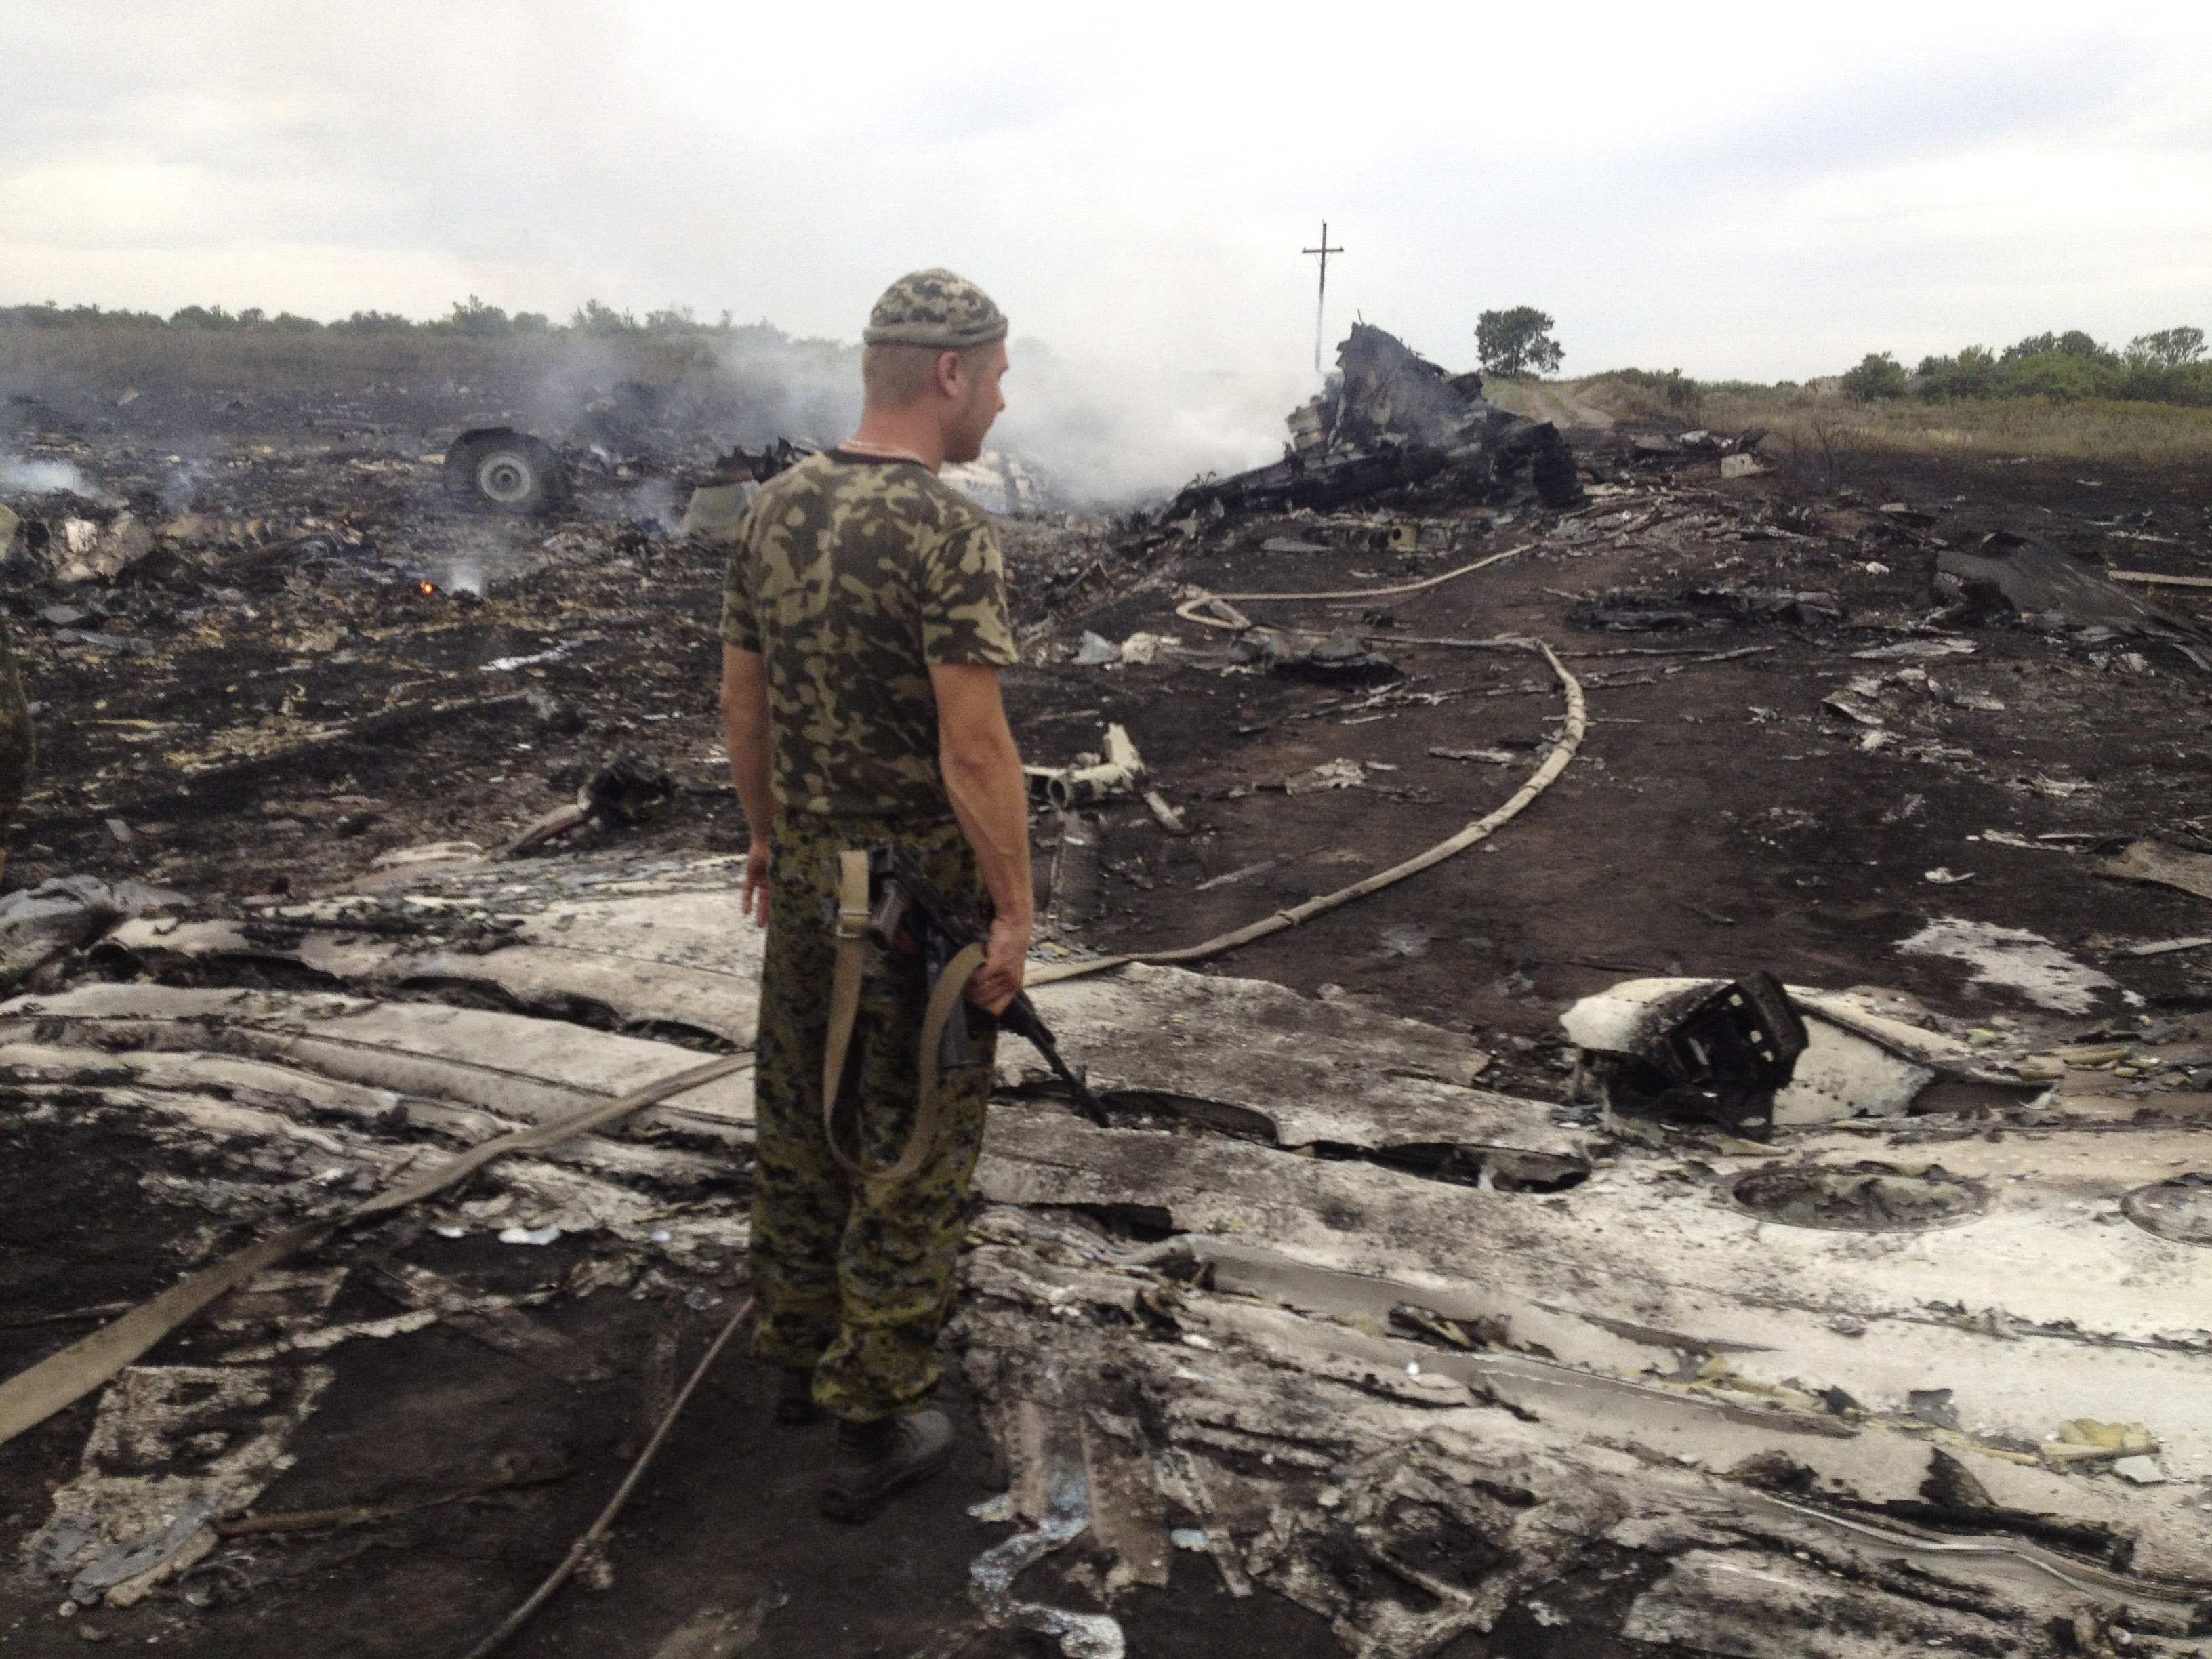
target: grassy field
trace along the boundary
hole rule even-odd
[[[852,386],[858,349],[830,342],[789,339],[766,327],[604,334],[570,330],[487,338],[448,332],[293,332],[274,328],[143,327],[101,323],[55,326],[0,325],[0,392],[33,390],[346,393],[377,387],[498,392],[635,380],[665,386],[692,380],[769,387]],[[2024,458],[2168,467],[2212,464],[2212,409],[2136,401],[2028,398],[1858,402],[1826,389],[1695,380],[1630,371],[1540,384],[1492,378],[1489,394],[1505,407],[1538,414],[1533,385],[1620,418],[1674,427],[1769,430],[1769,452],[1833,472],[1850,457],[1899,454],[1968,459]]]
[[[294,333],[271,329],[144,328],[95,325],[58,327],[0,326],[0,389],[76,386],[93,390],[343,392],[383,385],[422,389],[449,384],[495,388],[538,386],[556,379],[632,380],[662,384],[772,360],[786,370],[816,364],[850,378],[849,349],[820,342],[788,341],[750,330],[665,335],[605,336],[565,331],[479,339],[450,333]]]
[[[2062,401],[2037,398],[1858,402],[1829,392],[1759,386],[1739,382],[1698,383],[1685,402],[1684,390],[1613,374],[1561,383],[1576,398],[1622,418],[1731,431],[1765,427],[1772,435],[1769,446],[1812,459],[1847,453],[1885,453],[1965,459],[2027,458],[2170,466],[2212,463],[2212,410],[2146,402],[2094,399]],[[1503,383],[1500,400],[1511,406],[1511,385]]]

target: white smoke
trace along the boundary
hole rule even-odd
[[[26,494],[43,494],[65,490],[89,500],[106,502],[113,499],[73,464],[59,460],[0,457],[0,491]]]

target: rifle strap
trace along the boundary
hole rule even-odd
[[[932,990],[923,1018],[919,1059],[920,1081],[914,1126],[897,1158],[884,1166],[869,1166],[860,1151],[856,1124],[853,1152],[841,1143],[839,1117],[866,965],[870,905],[870,860],[866,850],[846,850],[839,854],[839,903],[829,1024],[824,1048],[823,1109],[825,1139],[834,1160],[853,1178],[896,1182],[911,1177],[933,1151],[942,1127],[939,1066],[943,1036],[949,1021],[961,1013],[966,985],[985,958],[981,943],[964,947],[947,963]]]
[[[825,1040],[822,1094],[824,1131],[833,1155],[850,1173],[855,1167],[839,1147],[836,1121],[861,996],[866,963],[870,903],[870,860],[866,849],[845,849],[839,853],[839,896],[835,933],[835,953],[829,1022]]]

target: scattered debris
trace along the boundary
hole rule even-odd
[[[2147,640],[2172,647],[2198,668],[2212,672],[2212,632],[2161,610],[2112,582],[2102,570],[2014,535],[1989,537],[1976,551],[1945,548],[1936,556],[1937,592],[1963,605],[1969,622],[1999,614],[2011,615],[2030,626],[2070,629],[2086,644],[2117,638]]]
[[[216,1547],[215,1517],[247,1508],[289,1462],[286,1443],[315,1407],[334,1377],[327,1367],[236,1364],[137,1366],[124,1371],[102,1396],[76,1478],[53,1492],[51,1516],[29,1541],[27,1553],[41,1572],[66,1582],[74,1601],[127,1607],[161,1583],[206,1557]]]
[[[1865,648],[1850,653],[1856,660],[1926,662],[1974,654],[1978,647],[1972,642],[1953,635],[1933,639],[1911,639],[1885,646]]]
[[[56,878],[0,896],[0,991],[16,987],[46,966],[97,939],[124,917],[184,903],[183,896],[128,881],[112,885],[88,875]]]
[[[2154,957],[2201,949],[2212,945],[2212,935],[2193,935],[2140,944],[2120,948],[2119,954],[2136,957]]]
[[[1048,508],[1048,492],[1027,465],[1013,455],[990,450],[973,462],[949,465],[939,470],[940,480],[990,514],[1007,517],[1037,514]]]
[[[126,512],[104,523],[85,519],[70,519],[61,522],[49,544],[54,561],[53,579],[64,586],[94,581],[111,582],[154,552],[156,544],[153,531]]]
[[[2107,579],[2113,581],[2144,585],[2160,585],[2186,588],[2212,588],[2212,576],[2192,575],[2139,571],[2111,569],[2104,572]]]
[[[1137,792],[1145,777],[1145,764],[1125,726],[1109,723],[1104,733],[1103,755],[1078,759],[1076,765],[1057,769],[1030,769],[1033,779],[1040,780],[1048,799],[1064,812]]]
[[[1288,794],[1295,795],[1318,791],[1356,788],[1364,784],[1368,770],[1360,762],[1340,758],[1321,764],[1286,779],[1282,787]]]
[[[1719,484],[1753,434],[1583,438],[1587,505],[1543,507],[1532,465],[1425,439],[1422,376],[1353,375],[1301,413],[1301,483],[1205,495],[1114,526],[1032,514],[1001,525],[1029,666],[1011,678],[1026,741],[1110,720],[1155,732],[1147,777],[1115,805],[1063,815],[1038,1005],[1115,1098],[1114,1127],[1081,1122],[1019,1054],[1004,1060],[958,1330],[963,1364],[1014,1490],[992,1518],[1048,1525],[1044,1484],[1023,1465],[1025,1403],[1044,1419],[1090,1516],[1079,1548],[1009,1581],[1004,1611],[1092,1609],[1139,1628],[1197,1595],[1270,1593],[1237,1610],[1253,1631],[1291,1614],[1376,1655],[1547,1644],[1606,1650],[1626,1639],[1761,1659],[1919,1650],[2179,1653],[2212,1583],[2211,1436],[2191,1295],[2212,1237],[2212,1183],[2199,1173],[2212,1054],[2191,1012],[2207,969],[2171,898],[2010,850],[2086,854],[2093,868],[2132,832],[2186,856],[2196,706],[2152,623],[1959,636],[1968,611],[1932,617],[1917,584],[2010,515],[2068,556],[2111,546],[2053,488],[2014,499],[1985,468],[1972,501],[1909,470],[1902,511],[1802,477]],[[443,1162],[752,1041],[758,939],[735,896],[743,834],[702,679],[720,567],[748,484],[808,452],[744,412],[708,416],[683,394],[595,391],[558,442],[568,509],[528,520],[442,495],[438,434],[456,410],[523,408],[506,393],[439,392],[416,427],[391,398],[295,405],[249,391],[252,445],[141,441],[154,388],[75,428],[9,404],[46,467],[0,579],[42,728],[63,733],[9,850],[18,880],[84,871],[187,886],[191,915],[127,915],[11,988],[0,1017],[10,1160],[33,1264],[11,1371],[247,1238],[277,1237]],[[388,1434],[410,1450],[392,1497],[449,1498],[483,1466],[438,1468],[434,1358],[507,1374],[491,1430],[613,1445],[659,1421],[677,1368],[728,1312],[744,1243],[751,1096],[741,1071],[645,1110],[635,1132],[580,1134],[506,1159],[404,1227],[343,1238],[307,1260],[360,1265],[335,1305],[264,1283],[156,1352],[239,1371],[313,1363],[343,1379],[284,1446],[337,1505],[257,1537],[253,1506],[185,1508],[92,1540],[59,1579],[189,1559],[138,1618],[171,1625],[366,1540],[386,1493],[325,1481],[335,1448]],[[1791,991],[1806,1048],[1774,1095],[1771,1138],[1559,1087],[1570,1057],[1541,1033],[1600,961],[1694,961],[1718,939],[1723,975],[1606,995],[1626,1041],[1711,997],[1747,962],[1880,978],[1881,942],[1922,928],[1923,872],[1965,860],[1982,911],[2141,982],[2150,1024],[2094,990],[2088,1013],[1984,1003],[1970,1023],[1898,994]],[[1430,841],[1535,764],[1553,689],[1519,632],[1617,585],[1689,614],[1687,644],[1584,638],[1603,740],[1490,867],[1425,878],[1366,919],[1327,917],[1394,849]],[[821,1645],[741,1594],[662,1601],[692,1538],[661,1524],[697,1493],[678,1470],[638,1493],[665,1554],[618,1549],[623,1602],[668,1613],[639,1650],[698,1659],[702,1644]],[[663,809],[610,843],[483,860],[542,805],[626,754],[672,780]],[[1231,975],[1125,964],[1226,913],[1200,955],[1274,931],[1266,971],[1332,982],[1319,1000]],[[60,586],[68,521],[153,526],[153,550],[112,576]],[[466,1515],[470,1549],[544,1550],[543,1498],[526,1492]],[[424,1542],[362,1559],[381,1595],[430,1617],[441,1604]],[[9,1450],[69,1480],[95,1408],[54,1415]],[[1294,672],[1267,673],[1265,636],[1170,655],[1171,606],[1243,632],[1260,619]],[[2046,1456],[2069,1419],[2136,1423],[2156,1451]],[[257,1413],[197,1425],[136,1476],[197,1474],[204,1435],[258,1433]],[[1359,760],[1286,806],[1276,783],[1373,723]],[[1937,953],[1890,959],[1943,1006],[1975,969]],[[1446,585],[1510,539],[1521,561],[1495,582]],[[1189,599],[1198,587],[1331,590],[1320,597]],[[916,1515],[962,1525],[957,1493],[915,1494]],[[1623,1070],[1602,1046],[1581,1052],[1581,1081]],[[134,1642],[128,1609],[88,1626]]]
[[[1016,1569],[1085,1517],[1104,1583],[1149,1582],[1182,1527],[1240,1595],[1263,1584],[1383,1651],[1420,1651],[1468,1627],[1501,1589],[1616,1630],[1629,1616],[1577,1598],[1624,1549],[1649,1583],[1690,1560],[1681,1540],[1725,1516],[1743,1583],[1708,1611],[1751,1627],[1769,1573],[1810,1551],[1844,1563],[1881,1631],[1935,1613],[1879,1564],[1901,1559],[1972,1590],[1962,1605],[2040,1619],[2090,1567],[2014,1532],[1969,1555],[1942,1554],[1872,1510],[1795,1496],[1848,1486],[1869,1505],[1915,1500],[1927,1432],[1898,1379],[1942,1376],[1960,1424],[1999,1452],[2036,1445],[2058,1413],[2092,1416],[2100,1397],[2151,1398],[2187,1353],[2148,1340],[2172,1320],[2147,1250],[2182,1247],[2082,1212],[2165,1177],[2187,1133],[2145,1123],[2097,1135],[2047,1128],[2027,1179],[2012,1146],[1948,1139],[1939,1162],[1820,1127],[1897,1097],[1889,1135],[1939,1080],[1992,1070],[1964,1040],[1895,1021],[1875,998],[1791,992],[1808,1038],[1775,1115],[1793,1157],[1712,1179],[1675,1154],[1594,1139],[1528,1099],[1477,1086],[1481,1056],[1465,1035],[1235,978],[1135,968],[1037,988],[1040,1010],[1097,1062],[1093,1082],[1121,1098],[1173,1103],[1177,1123],[1097,1128],[1025,1094],[1034,1062],[1011,1053],[977,1185],[986,1201],[957,1323],[969,1379],[1007,1457],[1023,1532],[977,1580],[985,1616],[1081,1644],[1121,1621],[1015,1595]],[[477,1112],[540,1121],[634,1077],[665,1076],[696,1058],[671,1042],[591,1030],[555,1012],[601,1003],[598,948],[646,1009],[688,1006],[694,975],[736,987],[757,972],[759,935],[735,923],[728,860],[667,876],[617,864],[592,898],[515,894],[511,866],[429,870],[406,896],[452,907],[411,909],[460,927],[467,897],[492,896],[574,945],[546,953],[531,1014],[337,994],[91,984],[0,1011],[0,1061],[23,1086],[110,1093],[179,1124],[204,1111],[229,1134],[182,1143],[194,1158],[252,1158],[308,1129],[352,1162],[400,1164]],[[2140,1529],[2132,1567],[2095,1569],[2100,1597],[2143,1620],[2185,1618],[2205,1527],[2187,1506],[2142,1507],[2161,1492],[2019,1450],[1969,1461],[2002,1510]],[[695,1110],[678,1138],[574,1140],[565,1161],[514,1175],[625,1206],[603,1224],[616,1240],[690,1225],[741,1249],[742,1204],[726,1195],[728,1156],[688,1150],[712,1119]],[[1982,1248],[1913,1259],[1921,1282],[1902,1304],[1868,1234],[2003,1225]],[[2208,1431],[2185,1405],[2160,1408],[2157,1460],[2178,1492],[2205,1466]],[[242,974],[300,948],[270,933],[207,939],[200,963]],[[1817,1097],[1855,1042],[1890,1066],[1843,1101]],[[1811,1471],[1779,1497],[1732,1471],[1762,1455]],[[1360,1588],[1370,1571],[1425,1587],[1413,1601]],[[750,1106],[733,1095],[718,1121],[741,1145]],[[1146,1218],[1137,1240],[1091,1228],[1120,1214]],[[2033,1286],[2002,1266],[2027,1249],[2044,1265]],[[1668,1006],[1711,1005],[1723,981],[1703,981]],[[721,1193],[720,1220],[667,1219]],[[395,1120],[386,1089],[404,1076],[408,1113]],[[1907,1342],[1928,1356],[1900,1374],[1893,1356]],[[524,944],[472,959],[491,974]],[[1510,1243],[1540,1220],[1545,1251]],[[366,969],[322,956],[339,984]],[[528,1199],[493,1222],[546,1212]],[[1782,1282],[1785,1301],[1741,1291]]]
[[[993,1547],[977,1559],[970,1571],[970,1597],[990,1628],[1031,1632],[1048,1639],[1065,1659],[1122,1659],[1127,1649],[1121,1625],[1109,1614],[1078,1612],[1015,1600],[1012,1586],[1033,1564],[1073,1542],[1090,1527],[1091,1517],[1087,1477],[1079,1456],[1055,1445],[1041,1470],[1042,1501],[1037,1506],[1034,1526]]]
[[[1572,607],[1567,619],[1575,626],[1599,630],[1638,632],[1695,628],[1711,624],[1775,621],[1804,626],[1836,623],[1843,620],[1844,611],[1837,598],[1826,593],[1748,586],[1735,588],[1698,584],[1667,594],[1615,592]]]
[[[1322,684],[1376,684],[1401,678],[1402,672],[1390,659],[1375,651],[1348,630],[1340,629],[1326,636],[1289,633],[1273,629],[1255,628],[1240,635],[1231,648],[1231,659],[1287,678]]]
[[[2150,883],[2170,887],[2212,900],[2212,855],[2174,848],[2157,842],[2141,840],[2129,843],[2120,853],[2100,863],[2100,873],[2129,880]]]
[[[669,775],[634,753],[623,753],[592,774],[579,789],[574,803],[537,818],[499,853],[501,858],[514,858],[589,824],[605,830],[634,825],[671,798],[676,786]]]
[[[1087,629],[1083,635],[1077,651],[1072,660],[1079,666],[1101,666],[1118,665],[1122,659],[1121,647]]]
[[[1712,1095],[1725,1066],[1754,1101],[1771,1086],[1759,1079],[1779,1076],[1762,1117],[1766,1125],[1794,1127],[1860,1116],[1894,1117],[1919,1109],[1946,1079],[1999,1089],[2024,1100],[2041,1091],[2002,1066],[1987,1064],[1969,1042],[1899,1021],[1863,995],[1787,987],[1785,1006],[1795,1030],[1777,1012],[1748,1023],[1740,1041],[1730,1035],[1747,1011],[1763,1006],[1741,986],[1717,980],[1657,978],[1626,981],[1572,1005],[1560,1018],[1566,1034],[1589,1062],[1602,1101],[1630,1109],[1668,1109],[1688,1079],[1706,1078],[1693,1085]],[[1717,1051],[1713,1037],[1691,1019],[1702,1012],[1729,1041]],[[1743,1005],[1729,1006],[1730,994],[1747,996]],[[1676,1047],[1687,1022],[1689,1047]],[[1770,988],[1763,994],[1765,1006],[1775,1006]],[[1747,1048],[1755,1042],[1772,1058]]]
[[[2090,1013],[2106,993],[2132,997],[2111,976],[2071,959],[2049,940],[2033,932],[1952,917],[1936,921],[1898,945],[1903,954],[1948,957],[1972,968],[1971,985],[2014,990],[2040,1007],[2076,1015]]]

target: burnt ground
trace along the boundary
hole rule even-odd
[[[1503,801],[1540,758],[1563,703],[1540,658],[1409,642],[1528,634],[1568,653],[1592,714],[1583,752],[1547,794],[1479,851],[1228,958],[1227,969],[1479,1031],[1499,1054],[1498,1087],[1557,1095],[1563,1006],[1626,975],[1771,970],[1800,983],[1890,985],[1974,1020],[2038,1017],[2033,1006],[1898,943],[1943,916],[2029,930],[2118,979],[2153,1018],[2212,1007],[2212,951],[2121,959],[2112,943],[2212,932],[2203,900],[2096,875],[2094,852],[2140,836],[2212,845],[2211,682],[2161,642],[1939,616],[1936,553],[2006,530],[2118,567],[2211,574],[2212,490],[2201,478],[2028,462],[1858,459],[1856,476],[1720,478],[1710,455],[1642,471],[1626,428],[1586,436],[1585,465],[1612,490],[1577,514],[1381,501],[1354,514],[1227,521],[1133,534],[1049,521],[1008,527],[1018,602],[1034,665],[1008,675],[1009,702],[1029,759],[1062,764],[1122,721],[1193,833],[1170,837],[1134,803],[1105,809],[1096,901],[1063,902],[1060,948],[1132,951],[1185,944],[1344,884],[1431,844]],[[623,751],[667,770],[674,796],[637,825],[582,833],[645,856],[742,847],[714,708],[720,556],[672,533],[668,467],[609,453],[562,519],[522,523],[471,514],[439,495],[441,404],[363,397],[349,406],[131,407],[92,416],[18,406],[15,453],[74,463],[110,500],[12,495],[26,519],[199,519],[113,582],[56,587],[19,551],[3,595],[40,729],[40,781],[12,837],[8,887],[77,872],[155,881],[206,905],[356,881],[382,856],[436,841],[496,847]],[[11,1652],[76,1652],[85,1634],[185,1651],[392,1653],[461,1651],[555,1563],[620,1477],[674,1336],[688,1368],[733,1277],[548,1302],[539,1311],[600,1363],[599,1381],[561,1383],[443,1327],[352,1345],[263,1512],[409,1500],[510,1477],[521,1485],[368,1526],[237,1541],[238,1569],[129,1608],[56,1617],[57,1594],[21,1577],[0,1585],[0,1637]],[[710,1604],[776,1654],[902,1654],[957,1626],[968,1562],[997,1536],[963,1512],[997,1488],[979,1453],[884,1526],[854,1535],[814,1520],[805,1444],[764,1426],[764,1381],[735,1360],[718,1370],[617,1533],[609,1589],[570,1591],[515,1644],[516,1654],[737,1652],[734,1636],[661,1647]],[[165,1200],[144,1180],[145,1131],[91,1117],[10,1123],[0,1170],[9,1300],[0,1360],[11,1374],[86,1328],[50,1317],[140,1297],[236,1239],[222,1217]],[[1227,637],[1175,620],[1186,592],[1362,589],[1419,579],[1525,543],[1516,556],[1424,593],[1363,603],[1243,605],[1258,621],[1368,635],[1401,677],[1347,686],[1224,665]],[[1232,1604],[1197,1556],[1120,1606],[1135,1653],[1330,1652],[1322,1621],[1268,1595]],[[564,1280],[588,1240],[525,1251],[453,1243],[395,1226],[346,1245],[521,1294]],[[0,1450],[0,1548],[13,1558],[84,1443],[86,1404]],[[1570,617],[1617,591],[1670,600],[1698,587],[1748,613],[1632,632],[1577,625]],[[1066,659],[1082,630],[1173,633],[1189,650],[1143,666],[1078,667]],[[1974,653],[1915,664],[1851,653],[1940,635],[1970,639]],[[1340,758],[1366,769],[1359,787],[1286,793],[1284,780]],[[1877,727],[1823,702],[1864,676]],[[974,1656],[1039,1650],[995,1634],[959,1650]],[[1435,749],[1504,750],[1514,763],[1437,757]],[[2114,1002],[2073,1031],[2140,1018]],[[1761,607],[1778,591],[1832,602]],[[190,1329],[155,1357],[189,1359]],[[1285,535],[1325,550],[1267,552]]]

